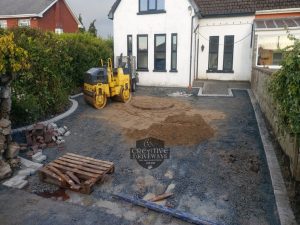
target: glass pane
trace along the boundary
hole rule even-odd
[[[148,38],[146,37],[138,37],[138,42],[139,50],[147,50],[148,46]]]
[[[234,44],[234,36],[225,36],[224,51],[226,53],[231,53],[233,52]]]
[[[171,58],[171,69],[176,70],[177,68],[177,53],[175,52],[173,52]]]
[[[156,46],[156,51],[165,51],[166,47],[166,36],[156,36],[156,41],[155,48]]]
[[[177,37],[178,36],[174,35],[172,37],[172,51],[176,51],[177,49]]]
[[[210,53],[209,56],[209,69],[212,70],[217,70],[218,68],[218,54],[216,53]]]
[[[273,56],[273,65],[280,65],[283,59],[283,54],[281,53],[274,53]]]
[[[282,56],[280,59],[281,51],[281,50],[293,44],[293,41],[291,40],[285,35],[286,36],[259,36],[258,43],[258,58],[257,65],[265,65],[263,66],[272,65],[280,65],[280,64],[282,60]]]
[[[231,53],[224,53],[224,60],[223,65],[224,63],[223,68],[223,70],[227,70],[228,71],[232,70],[233,66],[233,54]]]
[[[164,10],[165,8],[165,0],[157,0],[157,10]]]
[[[148,0],[140,0],[140,11],[147,11],[148,9],[147,4]]]
[[[138,63],[137,65],[138,69],[148,69],[148,54],[146,53],[138,53]]]
[[[218,53],[219,45],[219,37],[217,36],[212,36],[211,38],[210,36],[209,51],[209,52],[214,53]]]
[[[129,51],[132,50],[132,37],[130,36],[128,36],[128,49]]]
[[[155,70],[165,70],[166,68],[165,69],[166,61],[166,57],[165,53],[156,53],[155,62]]]
[[[155,10],[156,8],[156,0],[149,0],[149,10]]]

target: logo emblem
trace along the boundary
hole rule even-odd
[[[136,141],[136,148],[131,148],[130,151],[130,158],[132,159],[136,159],[139,164],[143,167],[150,170],[154,169],[158,167],[162,164],[165,159],[169,159],[170,157],[170,149],[165,147],[164,141],[149,137],[151,138],[148,138]]]

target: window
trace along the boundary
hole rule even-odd
[[[140,70],[148,70],[148,35],[138,35],[137,38],[137,69]]]
[[[139,10],[140,12],[155,11],[163,11],[165,8],[165,0],[139,0],[140,4],[139,5]]]
[[[208,70],[211,71],[217,71],[218,69],[218,60],[219,42],[219,37],[217,36],[211,36],[209,42],[209,61]]]
[[[18,26],[21,27],[30,27],[30,19],[20,19],[18,22]]]
[[[257,66],[265,66],[276,67],[280,66],[281,63],[283,59],[283,54],[282,49],[291,45],[293,45],[293,40],[290,40],[287,35],[283,35],[285,36],[259,36],[258,41],[258,46],[257,53],[258,51],[257,62]]]
[[[127,38],[127,56],[132,56],[132,35],[128,35]]]
[[[63,34],[63,29],[59,28],[56,28],[55,31],[56,34]]]
[[[5,20],[0,20],[0,28],[6,29],[7,27],[7,21]]]
[[[224,54],[223,67],[223,71],[225,72],[232,71],[233,69],[233,60],[234,42],[234,36],[225,36],[224,43]]]
[[[171,37],[171,71],[177,71],[177,42],[178,42],[177,38],[177,34],[172,34]]]
[[[155,44],[154,61],[154,70],[157,71],[165,71],[166,69],[166,35],[164,34],[159,34],[155,35]]]

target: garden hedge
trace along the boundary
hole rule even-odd
[[[293,46],[290,46],[283,50],[284,54],[284,59],[282,63],[282,68],[272,75],[271,79],[269,83],[269,90],[273,98],[277,108],[279,114],[280,120],[280,125],[286,128],[289,133],[300,134],[300,41],[293,37],[289,37],[295,41]]]
[[[8,30],[0,30],[0,36],[11,33],[14,33],[14,41],[18,47],[22,48],[27,52],[30,68],[25,71],[20,72],[18,77],[12,84],[12,112],[11,119],[15,127],[38,121],[64,111],[68,105],[68,96],[81,87],[83,83],[83,73],[92,67],[98,66],[100,58],[107,58],[112,56],[113,52],[112,40],[94,37],[87,33],[66,34],[58,35],[52,32],[44,32],[40,30],[25,28],[15,28]]]

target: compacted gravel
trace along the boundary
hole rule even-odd
[[[164,193],[166,190],[175,193],[172,197],[161,204],[192,214],[201,218],[222,224],[235,225],[241,224],[248,225],[274,225],[279,224],[276,206],[268,168],[253,109],[247,91],[233,91],[235,97],[196,97],[198,89],[192,89],[192,97],[168,97],[167,95],[181,90],[174,88],[162,88],[140,87],[134,97],[141,98],[160,98],[167,102],[174,102],[185,107],[173,110],[169,107],[159,110],[169,110],[169,113],[146,113],[146,117],[141,112],[131,113],[130,106],[120,103],[110,102],[104,110],[95,110],[84,102],[83,97],[78,97],[79,109],[73,114],[58,124],[68,126],[72,133],[66,140],[64,148],[60,150],[54,149],[48,149],[44,151],[48,162],[68,152],[114,162],[116,169],[114,175],[108,175],[101,184],[96,185],[94,191],[91,195],[80,195],[67,191],[63,194],[68,196],[64,202],[47,199],[37,200],[38,204],[27,206],[26,201],[37,196],[32,197],[28,192],[36,193],[40,187],[43,191],[56,192],[55,187],[44,184],[39,184],[37,177],[30,178],[26,191],[9,191],[5,189],[0,189],[0,199],[1,203],[8,195],[15,199],[5,203],[9,205],[17,205],[19,200],[22,207],[17,211],[36,210],[43,212],[34,214],[38,221],[42,214],[47,214],[48,210],[62,216],[71,210],[70,218],[76,213],[76,222],[67,224],[92,224],[96,216],[91,216],[91,222],[85,213],[88,209],[93,208],[89,213],[101,211],[101,219],[97,224],[188,224],[179,220],[123,202],[111,196],[116,193],[143,198],[151,195]],[[170,159],[166,159],[158,168],[151,170],[143,168],[134,160],[130,158],[130,149],[135,147],[136,137],[141,138],[156,135],[158,131],[152,132],[150,128],[163,124],[170,125],[170,120],[173,124],[176,117],[177,129],[187,129],[189,137],[193,136],[193,144],[187,144],[182,136],[187,132],[167,130],[177,134],[178,141],[166,140],[166,147],[170,148]],[[6,224],[17,224],[18,216],[24,217],[27,222],[33,215],[20,212]],[[50,217],[49,222],[35,224],[65,224],[66,220],[59,217]],[[0,206],[0,218],[7,219],[10,213],[5,207]],[[190,118],[195,120],[194,128]],[[142,110],[151,110],[144,106]],[[132,135],[134,131],[139,135]],[[200,135],[205,138],[196,138]],[[182,114],[182,118],[177,117]]]

